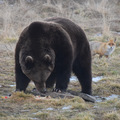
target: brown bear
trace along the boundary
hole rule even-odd
[[[81,85],[82,91],[80,91],[84,93],[91,94],[92,92],[91,88],[92,90],[91,83],[92,85],[91,64],[91,56],[89,44],[85,34],[83,30],[76,24],[68,19],[62,18],[53,18],[38,22],[34,22],[24,29],[20,36],[19,40],[16,46],[15,55],[15,68],[16,86],[16,90],[23,91],[25,91],[31,79],[33,81],[36,87],[39,92],[45,92],[47,86],[47,88],[52,87],[56,82],[56,85],[54,89],[54,91],[66,91],[72,71],[77,77]]]

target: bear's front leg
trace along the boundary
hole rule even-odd
[[[30,81],[30,79],[23,73],[19,64],[16,64],[15,67],[15,72],[16,86],[16,91],[24,91],[24,93]]]
[[[60,62],[59,64],[56,68],[56,86],[54,90],[54,91],[59,92],[59,91],[64,92],[65,92],[68,86],[69,81],[71,74],[71,70],[72,66],[71,68],[72,65],[71,58],[69,62],[69,59],[66,64],[65,60],[63,63],[62,61],[60,65]]]

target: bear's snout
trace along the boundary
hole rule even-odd
[[[46,93],[46,83],[42,81],[43,82],[34,82],[37,89],[40,93]]]

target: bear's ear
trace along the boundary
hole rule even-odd
[[[25,59],[25,65],[27,69],[31,69],[32,68],[34,64],[34,60],[32,56],[27,56]]]
[[[48,54],[47,53],[44,57],[44,61],[49,64],[50,62],[51,64],[51,60],[52,60],[50,55]]]

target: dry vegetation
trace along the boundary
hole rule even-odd
[[[120,13],[119,15],[120,7],[120,0],[0,0],[0,120],[120,120],[120,66],[120,19]],[[35,86],[31,83],[27,90],[27,94],[21,93],[14,93],[15,88],[14,69],[14,51],[15,45],[20,34],[23,29],[33,21],[45,19],[49,17],[65,17],[71,19],[82,27],[86,33],[88,40],[106,41],[108,37],[117,38],[117,47],[114,53],[112,54],[108,63],[106,62],[106,58],[99,59],[96,55],[92,62],[92,71],[93,77],[98,76],[103,76],[103,79],[98,82],[93,82],[93,95],[99,100],[95,103],[86,102],[81,98],[77,96],[73,98],[55,98],[57,99],[49,98],[41,98],[37,101],[31,91]],[[76,93],[80,91],[80,86],[78,82],[73,82],[69,84],[68,90],[76,91]],[[115,95],[119,95],[116,99],[106,99],[113,94]],[[12,96],[5,100],[4,96],[8,96],[12,92]]]

